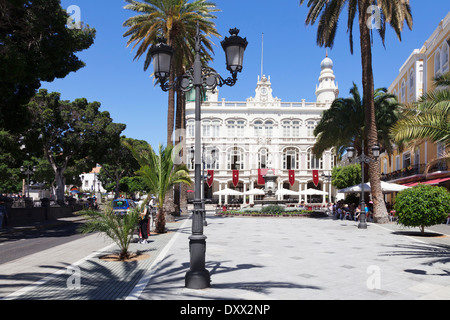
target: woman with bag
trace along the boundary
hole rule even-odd
[[[148,240],[148,230],[149,224],[148,226],[149,216],[149,210],[147,206],[146,205],[144,211],[140,216],[139,226],[140,230],[141,238],[140,244],[144,244],[148,243],[147,238]]]

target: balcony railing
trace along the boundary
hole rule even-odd
[[[416,175],[424,175],[427,164],[420,164],[418,165],[414,165],[386,174],[382,174],[381,180],[386,181],[394,180],[408,177]],[[445,161],[441,161],[432,166],[428,171],[428,173],[431,173],[443,171],[448,171],[449,169],[447,164]]]

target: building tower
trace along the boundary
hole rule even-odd
[[[316,85],[316,103],[331,103],[338,97],[339,91],[337,84],[335,82],[335,76],[333,70],[333,62],[328,56],[326,53],[326,57],[321,63],[321,71],[319,79],[319,86]]]

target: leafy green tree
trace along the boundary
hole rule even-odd
[[[363,93],[363,103],[365,111],[366,132],[368,141],[367,146],[369,150],[377,143],[378,133],[376,123],[376,114],[374,100],[374,83],[372,61],[373,29],[377,29],[384,46],[386,27],[387,23],[392,27],[400,41],[405,21],[411,30],[413,24],[409,0],[307,0],[307,5],[309,9],[306,20],[306,24],[314,24],[318,18],[317,45],[333,48],[339,19],[344,9],[347,8],[348,15],[347,28],[349,35],[351,53],[353,54],[353,26],[356,15],[358,15],[358,20],[360,40]],[[382,193],[380,177],[381,173],[379,163],[374,162],[369,165],[372,196],[374,203],[374,218],[379,223],[388,223],[389,219]],[[374,8],[378,14],[373,15]],[[300,5],[306,1],[300,0]]]
[[[394,206],[400,224],[410,227],[419,227],[423,236],[424,233],[424,228],[430,226],[442,223],[447,217],[450,212],[450,193],[445,189],[446,188],[422,184],[415,186],[415,187],[403,190],[397,195]]]
[[[99,112],[100,103],[96,102],[88,103],[86,99],[77,99],[73,102],[67,101],[60,101],[60,93],[48,93],[46,89],[41,89],[28,105],[29,111],[32,116],[31,128],[25,138],[25,145],[34,147],[38,154],[42,154],[51,166],[55,175],[56,195],[57,201],[62,204],[64,200],[65,172],[68,167],[76,164],[82,165],[86,168],[92,168],[100,157],[101,153],[114,136],[120,137],[120,133],[125,129],[125,125],[113,123],[108,111]]]
[[[19,167],[24,159],[24,154],[21,150],[18,136],[4,130],[0,130],[0,195],[3,193],[16,193],[22,190],[22,180]]]
[[[129,191],[121,188],[122,180],[125,177],[132,177],[139,168],[139,164],[132,154],[130,150],[125,144],[132,145],[136,150],[150,149],[150,145],[146,141],[129,138],[123,136],[118,139],[113,135],[113,140],[104,145],[104,149],[100,160],[98,161],[102,167],[99,178],[103,185],[111,184],[112,190],[115,194],[115,199],[119,197],[121,191]]]
[[[28,120],[26,104],[34,96],[42,81],[50,82],[57,78],[63,78],[71,72],[75,72],[86,65],[74,54],[90,47],[93,43],[95,36],[95,30],[84,26],[79,29],[70,29],[66,27],[68,16],[67,12],[61,7],[60,0],[1,0],[0,6],[0,127],[15,133],[20,132],[27,124]]]
[[[79,213],[89,218],[79,229],[82,233],[100,232],[114,241],[120,249],[119,258],[121,260],[125,260],[131,257],[130,256],[129,247],[133,238],[133,234],[137,227],[139,222],[140,213],[139,209],[136,208],[123,215],[118,214],[114,214],[113,210],[111,206],[106,206],[104,211],[86,210]]]
[[[149,150],[141,150],[140,152],[131,146],[129,146],[134,156],[140,165],[140,169],[135,173],[140,176],[141,176],[149,187],[149,191],[156,196],[158,209],[155,228],[157,233],[164,233],[165,229],[166,219],[164,209],[164,202],[167,192],[172,189],[175,184],[181,183],[190,184],[191,180],[189,176],[189,171],[185,165],[174,165],[173,159],[174,153],[178,151],[171,144],[165,148],[161,145],[159,145],[159,154],[156,154],[152,148]]]
[[[337,189],[341,189],[349,187],[361,183],[361,166],[357,164],[347,166],[343,167],[334,167],[332,171],[332,185],[336,187]]]

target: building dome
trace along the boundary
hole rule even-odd
[[[333,67],[333,61],[327,56],[321,63],[321,68],[322,70],[328,68],[328,69],[332,69]]]

